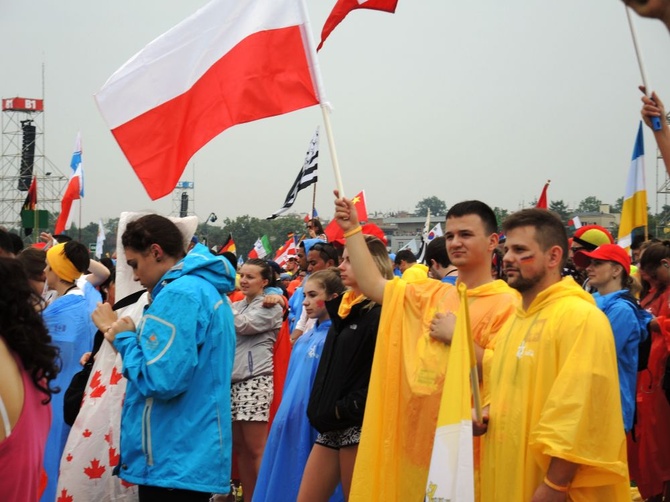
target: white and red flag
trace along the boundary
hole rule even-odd
[[[118,143],[149,195],[154,200],[170,193],[176,185],[190,158],[202,147],[221,132],[234,125],[282,114],[320,103],[314,51],[308,42],[306,11],[300,0],[214,0],[149,44],[114,73],[96,95],[98,106]]]
[[[361,9],[370,9],[394,13],[396,9],[398,0],[338,0],[326,21],[323,27],[321,35],[321,40],[316,50],[320,50],[329,35],[352,10]]]
[[[55,225],[54,235],[61,234],[65,229],[70,227],[72,222],[72,216],[75,211],[72,211],[73,202],[84,197],[84,189],[82,159],[81,133],[78,133],[75,142],[74,152],[71,161],[71,165],[72,173],[62,198],[61,203],[61,211]]]

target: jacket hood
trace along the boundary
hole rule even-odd
[[[520,298],[520,294],[516,290],[512,288],[504,281],[499,279],[493,281],[471,289],[467,289],[467,293],[468,297],[482,297],[496,295],[505,293],[514,295]]]
[[[640,307],[638,302],[630,293],[626,288],[618,291],[604,295],[597,293],[593,295],[599,307],[604,311],[608,310],[613,304],[622,300],[629,302],[631,308],[635,313],[640,327],[645,337],[647,326],[653,317],[647,311]]]
[[[306,255],[315,244],[320,243],[324,244],[325,243],[323,240],[316,238],[312,238],[314,239],[304,239],[302,242],[304,243],[305,253]]]
[[[565,297],[579,297],[595,306],[595,301],[592,295],[588,293],[575,282],[573,278],[568,276],[539,293],[525,312],[520,305],[517,310],[520,317],[525,317],[533,315],[555,301]]]
[[[202,278],[214,285],[218,292],[223,295],[233,291],[235,287],[235,280],[236,272],[228,260],[222,256],[215,256],[203,244],[197,244],[186,256],[166,273],[153,290],[153,296],[156,296],[166,284],[181,277],[189,275]]]

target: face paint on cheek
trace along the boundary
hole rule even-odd
[[[531,255],[527,256],[521,257],[520,256],[519,261],[525,263],[531,262],[535,260],[535,255]]]
[[[325,308],[325,301],[323,300],[317,300],[316,305],[317,308],[321,309]]]

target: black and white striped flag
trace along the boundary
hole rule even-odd
[[[299,191],[317,182],[318,178],[317,174],[318,162],[319,138],[319,128],[317,127],[308,149],[304,163],[295,181],[289,191],[283,206],[266,219],[273,219],[281,215],[291,208],[295,201]]]

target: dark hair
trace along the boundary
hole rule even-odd
[[[324,234],[324,230],[322,225],[319,219],[315,218],[314,218],[310,220],[309,221],[307,225],[312,224],[314,228],[312,229],[315,231],[316,235]]]
[[[319,253],[321,259],[326,263],[330,260],[333,261],[334,265],[337,266],[339,262],[338,254],[337,251],[332,244],[323,242],[318,242],[311,246],[308,252],[315,251]]]
[[[670,240],[666,240],[659,243],[655,243],[647,247],[644,251],[640,260],[640,268],[647,273],[658,267],[663,259],[670,259]]]
[[[394,263],[398,266],[402,260],[408,263],[416,263],[417,259],[413,252],[408,249],[402,249],[397,252]]]
[[[90,264],[90,259],[89,250],[82,244],[76,241],[67,241],[64,245],[63,251],[66,257],[75,267],[79,272],[84,273],[88,268]]]
[[[486,204],[477,200],[468,200],[457,203],[447,211],[446,219],[457,217],[463,217],[469,215],[477,215],[481,220],[488,235],[489,234],[498,233],[498,226],[496,217],[494,211]]]
[[[177,226],[167,218],[156,214],[148,214],[128,223],[122,237],[122,244],[124,248],[130,248],[138,252],[143,253],[147,251],[153,244],[158,244],[167,255],[173,258],[181,259],[185,254],[183,237]]]
[[[326,269],[312,273],[306,280],[305,283],[310,282],[317,282],[325,291],[327,296],[338,295],[342,294],[346,288],[342,282],[339,269],[335,267],[331,267]]]
[[[0,249],[7,253],[14,254],[14,246],[10,237],[9,232],[3,229],[0,229]]]
[[[269,282],[267,284],[265,287],[275,287],[276,283],[274,271],[267,261],[261,259],[255,258],[251,258],[246,261],[243,265],[254,265],[260,268],[261,272],[261,277]]]
[[[563,268],[568,258],[568,239],[565,227],[557,215],[554,213],[545,209],[531,208],[518,211],[512,214],[505,219],[503,223],[503,230],[506,234],[510,231],[517,228],[529,226],[535,228],[535,239],[543,251],[545,251],[554,246],[559,246],[562,250],[563,254],[560,266]]]
[[[46,253],[44,250],[31,247],[27,247],[16,257],[23,266],[29,279],[36,280],[40,280],[44,281],[45,279],[44,273],[46,265]]]
[[[238,266],[237,256],[233,253],[229,251],[225,251],[225,252],[220,254],[231,264],[233,270],[236,270]]]
[[[15,233],[11,232],[8,233],[8,234],[12,243],[13,249],[14,254],[17,255],[25,248],[23,241],[20,236]]]
[[[446,268],[451,265],[446,248],[446,240],[444,236],[438,236],[428,243],[425,254],[425,263],[430,266],[432,260],[442,267]]]
[[[34,386],[48,396],[42,403],[47,404],[51,399],[51,395],[60,389],[49,387],[50,382],[55,379],[59,370],[56,361],[58,354],[58,349],[51,344],[51,339],[40,314],[34,308],[36,301],[35,294],[29,285],[27,276],[20,262],[9,258],[0,258],[0,333],[10,349],[18,355],[24,367],[30,373]]]

